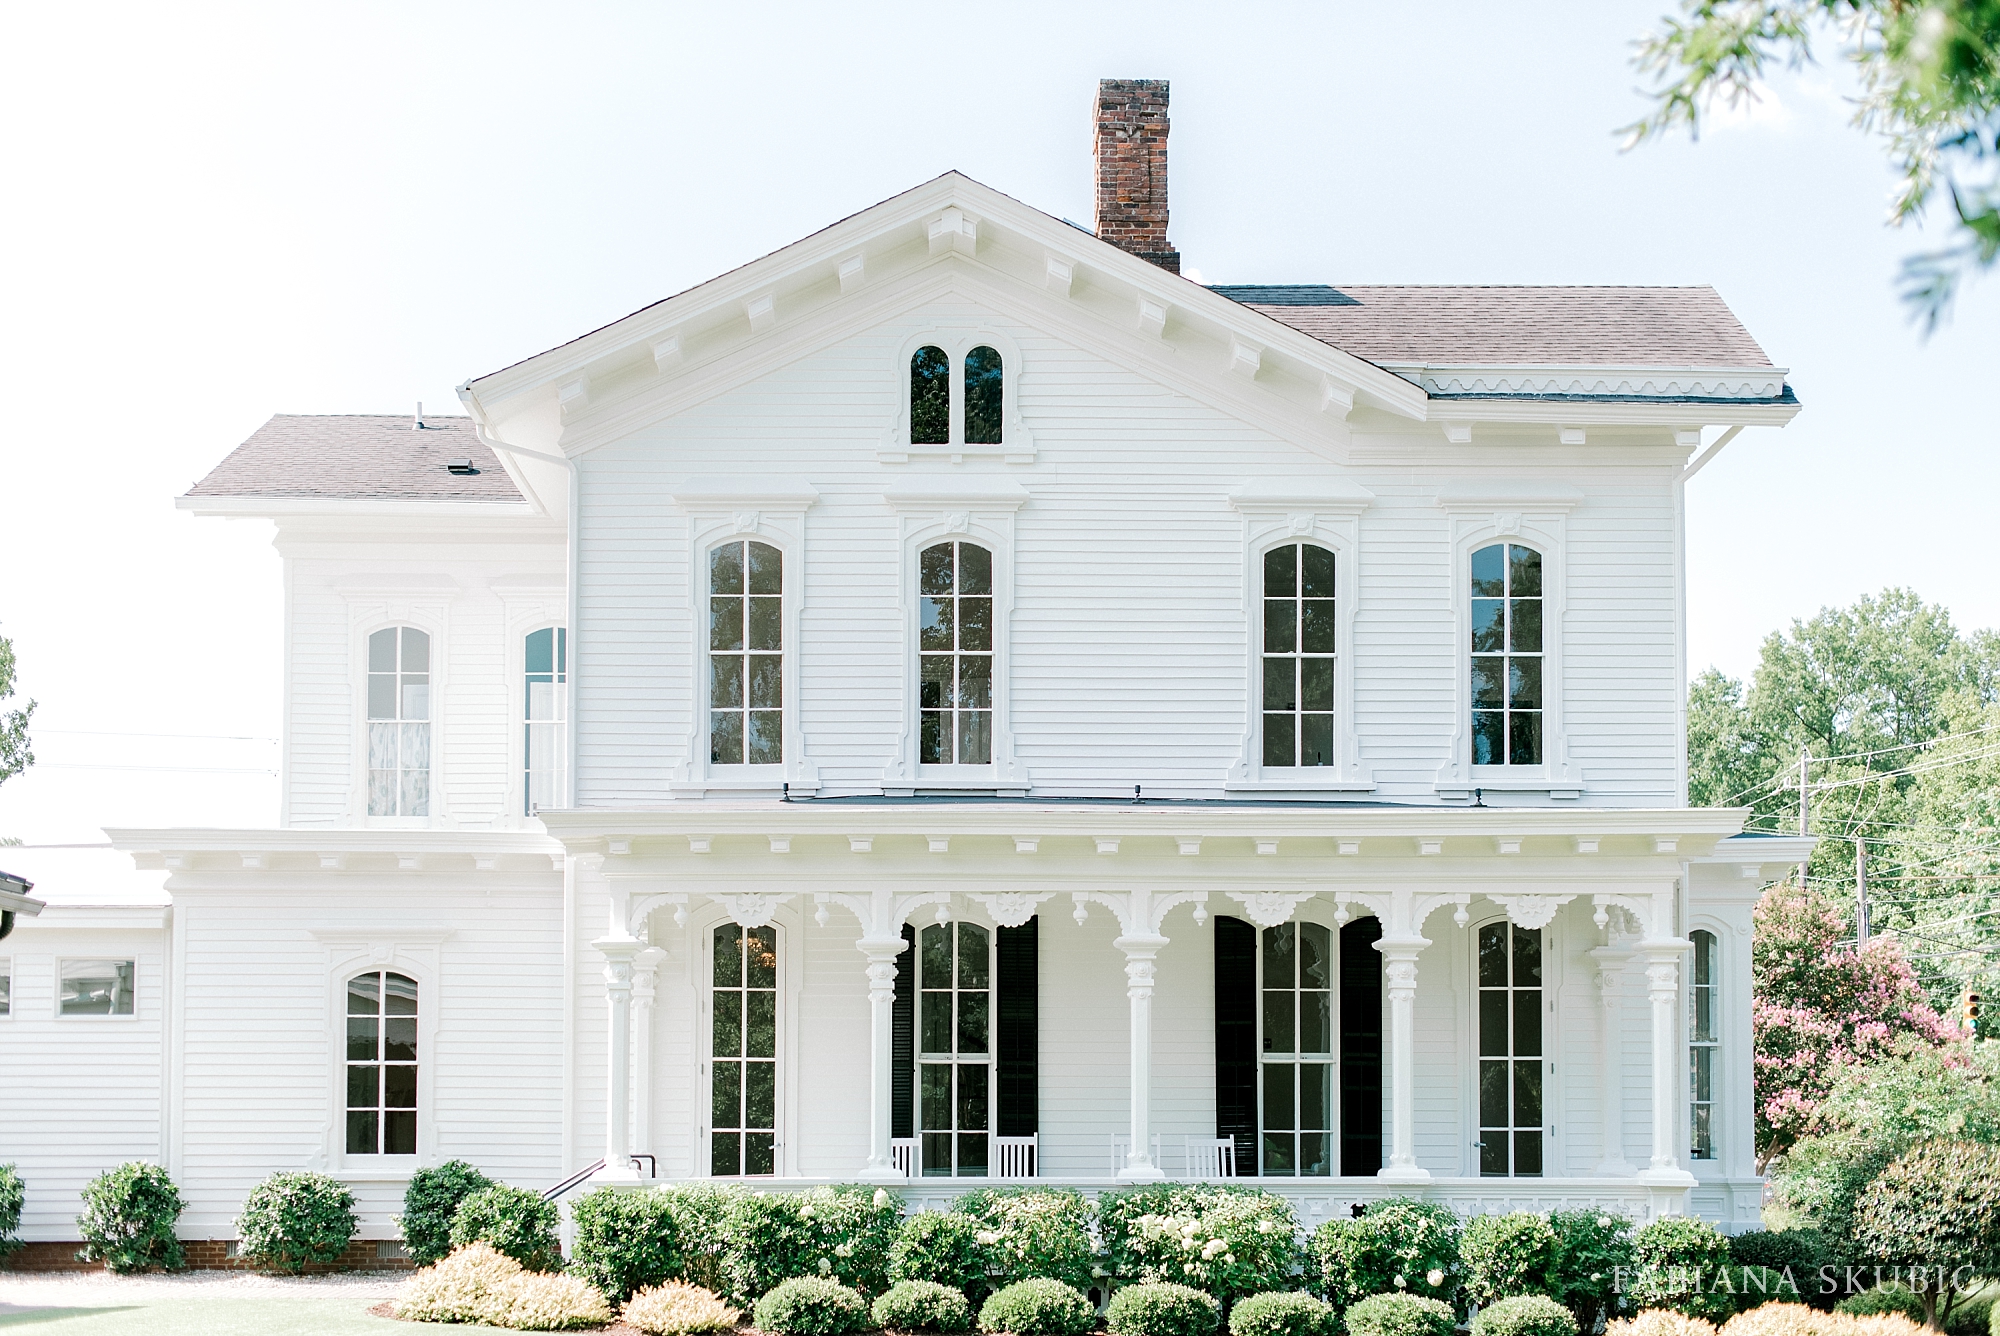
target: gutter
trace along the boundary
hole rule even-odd
[[[13,874],[0,872],[0,939],[6,938],[13,930],[17,914],[37,917],[46,906],[46,902],[30,898],[26,893],[33,888],[33,883]]]

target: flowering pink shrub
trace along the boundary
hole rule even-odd
[[[1760,1166],[1799,1138],[1841,1069],[1889,1056],[1899,1044],[1943,1045],[1957,1037],[1949,1023],[1928,1004],[1915,976],[1893,939],[1877,939],[1861,950],[1842,944],[1849,927],[1830,900],[1808,889],[1782,883],[1766,892],[1755,910],[1753,1027],[1755,1056],[1756,1142]]]

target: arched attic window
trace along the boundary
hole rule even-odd
[[[965,400],[965,441],[969,444],[1000,444],[1002,440],[1003,394],[1003,364],[1001,356],[994,348],[982,345],[974,348],[966,355],[964,366]]]
[[[921,348],[912,356],[910,374],[910,439],[913,444],[948,444],[950,437],[950,361],[941,348],[928,345]]]

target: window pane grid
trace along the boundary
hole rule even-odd
[[[394,972],[372,972],[349,979],[346,990],[346,1148],[348,1155],[416,1154],[418,986],[414,980]]]
[[[926,1176],[987,1176],[992,1087],[991,998],[993,975],[991,932],[979,925],[960,922],[928,925],[919,933],[916,957],[908,966],[917,970],[919,988],[917,1096],[922,1173]]]
[[[1717,938],[1707,931],[1698,930],[1690,935],[1694,947],[1689,988],[1690,1107],[1690,1157],[1705,1160],[1715,1158],[1714,1116],[1715,1086],[1719,1032],[1717,1026],[1718,977],[1717,972]]]
[[[725,544],[710,552],[709,673],[711,765],[775,765],[782,761],[782,679],[783,669],[782,556],[777,548],[752,540]]]
[[[920,606],[919,759],[922,764],[986,765],[992,761],[994,603],[991,552],[970,542],[946,542],[924,549],[919,558]]]
[[[566,630],[558,626],[532,632],[525,641],[524,731],[524,801],[526,813],[533,814],[538,808],[562,806],[566,800],[566,731],[567,727]]]
[[[1483,926],[1478,933],[1478,1084],[1480,1172],[1484,1176],[1540,1176],[1543,1172],[1544,1146],[1543,1111],[1542,932],[1502,922]]]
[[[1472,760],[1475,765],[1539,765],[1543,763],[1544,662],[1542,558],[1537,551],[1517,544],[1499,543],[1479,549],[1471,557],[1471,658]]]
[[[1317,923],[1289,923],[1263,930],[1261,937],[1261,1117],[1260,1152],[1263,1174],[1270,1176],[1331,1176],[1335,1137],[1332,1077],[1334,956],[1332,931]]]
[[[1308,543],[1294,543],[1270,550],[1264,557],[1262,613],[1263,623],[1262,669],[1263,765],[1276,767],[1322,767],[1333,765],[1336,642],[1335,555],[1330,550]]]
[[[430,636],[412,627],[390,627],[372,633],[368,640],[367,707],[367,811],[370,816],[428,816],[430,768]]]
[[[714,930],[711,996],[711,1173],[716,1176],[769,1176],[775,1174],[775,1141],[778,939],[775,925],[750,928],[727,922]]]

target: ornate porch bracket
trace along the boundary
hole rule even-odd
[[[1512,923],[1524,929],[1535,930],[1547,927],[1554,919],[1561,907],[1577,897],[1574,893],[1566,894],[1533,893],[1525,894],[1497,894],[1489,892],[1486,897],[1503,907]]]
[[[1039,905],[1053,898],[1054,892],[1038,893],[1005,892],[995,894],[971,893],[970,898],[984,906],[998,927],[1020,928],[1036,915]]]
[[[1317,891],[1298,893],[1270,892],[1245,893],[1227,892],[1228,897],[1242,905],[1246,916],[1260,928],[1273,928],[1289,921],[1294,917],[1299,906],[1319,895]]]
[[[946,891],[899,895],[884,886],[863,893],[820,892],[813,895],[823,921],[827,906],[838,906],[853,915],[862,929],[855,946],[864,955],[869,986],[871,1052],[870,1075],[870,1129],[868,1158],[857,1176],[862,1181],[898,1182],[904,1177],[893,1165],[890,1143],[893,1090],[893,1006],[897,956],[907,948],[901,930],[911,911],[926,905],[948,905],[951,897]]]
[[[798,892],[709,892],[706,898],[723,908],[737,924],[748,929],[770,925],[782,905]]]

